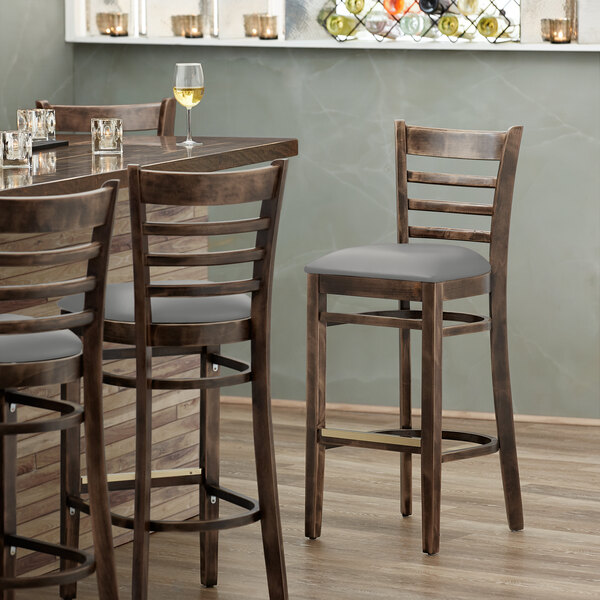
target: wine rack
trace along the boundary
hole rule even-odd
[[[354,39],[385,41],[404,41],[408,40],[434,42],[488,42],[493,44],[505,42],[518,42],[520,38],[520,10],[521,0],[442,0],[438,5],[436,12],[424,12],[429,8],[436,5],[436,1],[400,0],[326,0],[317,17],[318,22],[336,41],[343,42]]]

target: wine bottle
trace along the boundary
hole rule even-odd
[[[326,18],[325,25],[327,31],[333,36],[349,36],[355,29],[357,25],[357,21],[353,18],[343,15],[333,14]]]
[[[404,0],[384,0],[383,5],[385,9],[389,14],[394,15],[401,14],[404,10],[404,4],[405,4]]]
[[[489,38],[495,38],[499,36],[508,29],[509,25],[508,21],[503,17],[499,17],[491,15],[482,15],[477,24],[477,29],[482,36]]]
[[[364,8],[364,0],[345,0],[345,4],[348,11],[353,14],[357,14],[361,12]]]
[[[431,20],[423,14],[409,13],[404,15],[400,21],[400,29],[405,35],[416,36],[424,36],[432,27]]]
[[[451,0],[419,0],[419,6],[421,10],[425,13],[429,14],[436,13],[441,13],[445,12],[449,8],[452,3]]]
[[[441,16],[437,22],[437,29],[444,35],[451,37],[459,37],[465,39],[472,39],[474,35],[474,29],[469,21],[463,17],[453,14],[446,14]]]

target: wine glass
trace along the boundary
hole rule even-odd
[[[191,109],[195,106],[202,100],[204,93],[204,79],[202,67],[200,63],[177,63],[175,67],[174,81],[173,90],[175,99],[187,110],[187,139],[183,142],[176,143],[180,146],[190,147],[203,144],[193,140],[191,133]]]

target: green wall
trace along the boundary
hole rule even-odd
[[[4,130],[16,128],[16,109],[34,107],[36,99],[49,98],[58,103],[71,101],[73,96],[73,62],[74,46],[65,43],[64,12],[64,0],[21,0],[17,2],[8,0],[0,0],[0,129]]]
[[[298,137],[301,155],[291,160],[277,259],[273,312],[273,397],[302,399],[304,395],[305,337],[305,263],[335,248],[394,240],[393,120],[401,117],[414,124],[461,128],[504,129],[516,123],[526,126],[515,194],[509,268],[509,313],[511,361],[515,406],[519,413],[600,417],[600,174],[600,55],[559,53],[309,50],[64,45],[61,1],[23,2],[26,18],[2,1],[3,51],[8,44],[17,49],[0,63],[0,126],[12,126],[14,109],[44,95],[54,102],[103,103],[144,101],[170,95],[173,64],[178,61],[202,61],[206,73],[206,97],[193,114],[195,134]],[[389,330],[348,327],[332,329],[329,341],[329,398],[333,401],[380,404],[397,403],[397,335]],[[448,339],[444,343],[444,404],[445,408],[489,411],[492,406],[487,333]],[[415,334],[414,394],[418,405],[419,345]],[[462,303],[466,309],[485,310],[485,300]],[[45,38],[45,48],[37,51],[27,40]],[[32,19],[33,6],[44,11],[44,19]],[[178,113],[178,131],[183,134],[184,118]],[[338,301],[338,307],[357,305]],[[439,224],[455,223],[441,218]]]

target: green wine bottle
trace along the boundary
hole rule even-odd
[[[500,17],[491,15],[482,15],[477,24],[477,29],[480,34],[488,38],[495,38],[499,36],[508,29],[509,25],[508,21],[504,17]]]
[[[328,32],[333,36],[348,36],[356,30],[357,21],[351,17],[335,14],[333,14],[326,18],[325,26]]]
[[[361,12],[364,8],[364,0],[345,0],[345,4],[348,11],[353,14],[357,14]]]
[[[437,29],[444,35],[451,37],[459,37],[465,39],[472,39],[474,35],[474,29],[468,20],[461,16],[453,14],[446,14],[441,16],[437,22]]]
[[[425,13],[431,14],[434,13],[441,13],[445,12],[449,8],[451,4],[451,0],[419,0],[419,5],[421,10]]]

